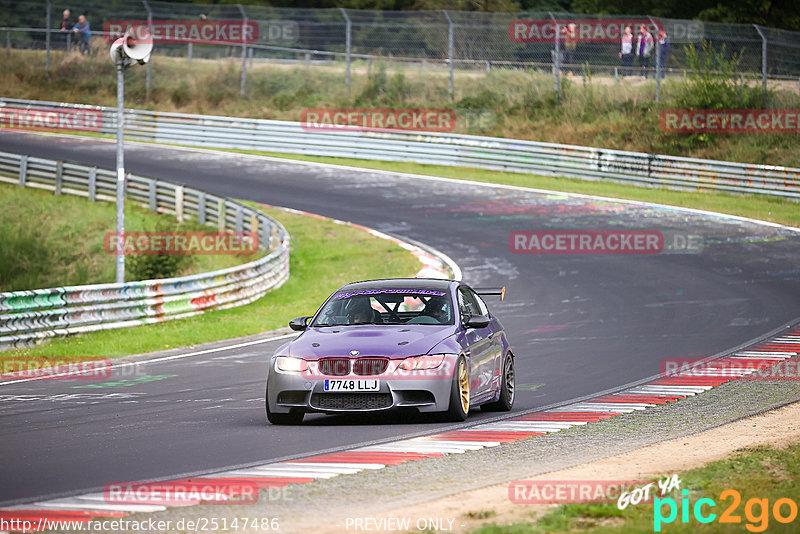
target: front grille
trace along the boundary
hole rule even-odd
[[[391,406],[393,401],[391,393],[319,393],[312,395],[311,403],[313,407],[321,409],[342,410],[366,410],[387,408]]]
[[[319,360],[319,369],[321,374],[329,376],[344,376],[349,374],[350,370],[350,360],[347,358],[324,358]]]
[[[388,358],[359,358],[353,362],[353,373],[360,376],[365,376],[378,375],[384,373],[388,366]]]

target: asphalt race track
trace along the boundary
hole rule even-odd
[[[800,234],[770,226],[664,208],[584,198],[283,162],[237,155],[128,144],[125,165],[133,173],[180,182],[218,194],[304,210],[357,223],[432,245],[452,257],[463,269],[465,281],[475,286],[508,286],[505,303],[488,301],[505,325],[517,356],[517,411],[537,408],[620,386],[658,373],[663,359],[710,356],[755,338],[800,316]],[[0,386],[0,468],[6,483],[0,485],[0,503],[21,502],[37,497],[84,492],[114,481],[142,480],[217,470],[414,433],[440,431],[443,424],[424,419],[358,419],[309,415],[302,427],[273,427],[265,422],[263,399],[266,356],[283,341],[276,341],[121,369],[111,381],[45,380]],[[509,249],[509,233],[519,230],[645,230],[662,232],[668,249],[658,254],[514,254]],[[114,168],[114,145],[105,141],[0,134],[0,150]],[[469,425],[492,415],[476,413],[465,423]],[[296,315],[310,314],[315,310],[298,309]]]

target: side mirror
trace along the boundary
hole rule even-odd
[[[289,326],[292,330],[297,331],[303,331],[307,328],[308,324],[309,316],[302,316],[293,319],[289,322]]]
[[[484,315],[474,315],[468,317],[464,323],[465,328],[486,328],[490,323],[490,318]]]

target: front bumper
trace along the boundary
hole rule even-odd
[[[456,356],[447,355],[440,369],[422,372],[400,373],[393,369],[382,374],[371,376],[361,376],[350,374],[343,376],[309,376],[303,373],[288,373],[275,371],[274,361],[271,362],[267,384],[267,401],[271,413],[287,413],[294,411],[329,413],[353,413],[374,412],[402,408],[413,408],[421,412],[440,412],[448,410]],[[379,391],[366,393],[346,392],[324,392],[324,382],[325,378],[332,379],[357,380],[380,380],[380,387]]]

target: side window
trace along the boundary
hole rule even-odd
[[[477,309],[479,314],[489,317],[490,315],[489,311],[487,306],[481,297],[476,293],[472,290],[468,291],[473,298],[477,305]]]
[[[458,292],[459,308],[462,316],[473,315],[478,315],[482,313],[471,291],[464,286],[460,286]]]

